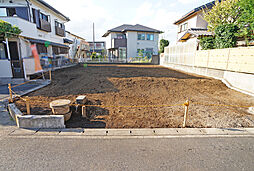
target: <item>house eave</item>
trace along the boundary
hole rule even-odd
[[[37,0],[37,2],[38,2],[51,10],[57,14],[61,16],[67,20],[65,21],[70,21],[70,18],[66,16],[53,7],[43,0]]]

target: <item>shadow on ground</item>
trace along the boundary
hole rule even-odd
[[[53,72],[53,79],[52,83],[48,86],[44,88],[33,93],[29,94],[29,96],[44,96],[53,97],[70,95],[89,94],[100,93],[113,92],[117,92],[119,91],[109,79],[112,78],[130,78],[134,77],[153,78],[163,78],[188,79],[203,79],[202,77],[198,77],[166,68],[158,66],[150,65],[152,66],[138,65],[88,65],[88,67],[84,67],[80,65],[73,67],[64,69]]]

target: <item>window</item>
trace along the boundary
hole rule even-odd
[[[154,34],[147,34],[147,40],[149,40],[153,41],[154,39]]]
[[[126,35],[124,34],[117,34],[117,39],[126,39]]]
[[[8,16],[12,16],[16,15],[16,9],[14,8],[7,8],[7,14]]]
[[[64,24],[57,21],[55,21],[55,26],[56,26],[60,28],[64,29]]]
[[[6,8],[0,8],[0,16],[7,16],[7,12]]]
[[[0,16],[12,16],[16,15],[16,9],[14,8],[0,8]]]
[[[49,22],[49,16],[42,13],[40,13],[40,18],[48,22]]]
[[[146,48],[145,55],[146,56],[150,59],[152,57],[153,53],[153,48]]]
[[[38,53],[39,54],[47,54],[47,46],[46,48],[44,44],[37,43],[36,45]]]
[[[185,24],[180,25],[180,29],[179,32],[182,32],[187,30],[188,28],[188,23],[183,23]]]
[[[138,40],[145,40],[145,33],[138,33]]]
[[[3,59],[7,59],[7,57],[5,45],[4,43],[0,43],[0,60]]]

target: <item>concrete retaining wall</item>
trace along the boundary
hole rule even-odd
[[[62,115],[23,115],[23,113],[17,108],[15,104],[9,104],[8,106],[9,112],[11,116],[16,122],[17,126],[20,128],[31,128],[29,129],[36,128],[52,129],[59,128],[65,128],[64,120],[64,116]]]
[[[163,63],[161,65],[163,66],[172,68],[180,70],[187,72],[194,73],[200,75],[211,77],[222,80],[227,86],[238,91],[240,91],[246,94],[248,94],[254,96],[254,74],[250,74],[244,73],[235,72],[224,70],[215,69],[202,67],[190,66],[177,64]]]
[[[45,128],[49,129],[61,128],[65,128],[64,121],[64,117],[60,115],[40,115],[42,116],[36,115],[30,115],[22,116],[18,115],[17,118],[17,126],[20,128]]]

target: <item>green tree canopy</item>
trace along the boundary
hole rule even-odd
[[[240,37],[244,37],[247,43],[249,39],[254,39],[254,0],[239,0],[238,4],[239,6],[240,11],[240,15],[237,21],[238,26],[239,28],[239,32],[238,36]]]
[[[169,45],[169,41],[164,39],[161,39],[160,42],[160,53],[164,53],[164,48]]]
[[[8,37],[10,37],[14,35],[18,35],[22,32],[18,27],[14,26],[7,22],[2,20],[0,20],[0,34],[4,35]]]
[[[216,27],[220,26],[218,25],[229,24],[236,24],[239,17],[239,6],[238,1],[242,1],[240,0],[222,0],[221,2],[218,0],[216,0],[215,4],[211,10],[204,9],[203,11],[204,13],[204,17],[203,17],[208,23],[208,30],[213,31],[215,31]],[[254,0],[249,0],[252,1]]]

